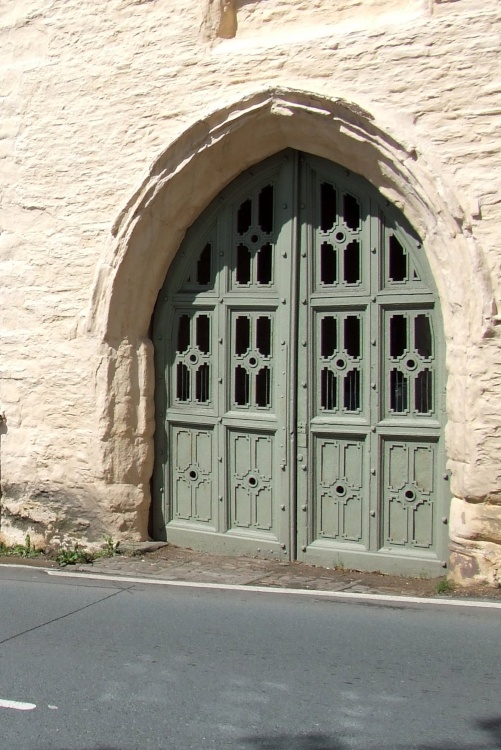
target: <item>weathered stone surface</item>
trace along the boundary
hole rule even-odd
[[[367,0],[360,2],[284,0],[201,0],[200,4],[181,0],[112,0],[98,9],[90,0],[0,0],[0,409],[7,417],[0,425],[2,501],[1,533],[14,541],[29,533],[48,539],[146,538],[153,453],[153,363],[148,331],[157,293],[186,230],[212,198],[234,177],[252,164],[285,147],[299,148],[331,159],[364,175],[405,214],[423,238],[442,301],[448,373],[446,438],[454,501],[451,508],[452,561],[458,570],[495,582],[501,562],[501,398],[499,231],[501,226],[499,6],[497,1]]]

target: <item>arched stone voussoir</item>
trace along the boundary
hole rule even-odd
[[[368,179],[405,216],[423,242],[439,294],[445,334],[445,356],[448,373],[446,442],[454,494],[468,499],[468,487],[482,479],[473,459],[476,448],[470,427],[475,419],[483,419],[484,401],[472,397],[471,373],[482,364],[480,345],[495,335],[495,307],[486,261],[472,234],[469,217],[446,178],[443,166],[413,134],[412,124],[391,114],[319,93],[283,87],[269,87],[258,91],[252,90],[221,108],[212,110],[192,124],[160,154],[114,224],[112,234],[94,279],[86,333],[101,345],[96,390],[100,423],[99,456],[100,473],[106,484],[141,485],[141,511],[130,509],[140,534],[144,533],[150,497],[148,486],[153,454],[153,371],[151,352],[146,352],[153,310],[166,275],[188,228],[231,181],[247,169],[287,147],[326,158]],[[132,366],[136,390],[129,393]]]
[[[324,157],[364,176],[405,215],[424,242],[441,300],[446,338],[465,345],[483,336],[489,328],[494,310],[489,278],[482,255],[471,235],[468,216],[442,174],[441,167],[430,158],[418,141],[399,135],[413,133],[409,122],[391,120],[343,99],[286,87],[258,90],[253,90],[222,108],[213,110],[187,128],[154,162],[142,183],[116,220],[108,247],[96,273],[88,321],[88,331],[102,340],[136,339],[146,337],[159,289],[186,231],[203,210],[229,182],[250,166],[285,148],[290,147]]]

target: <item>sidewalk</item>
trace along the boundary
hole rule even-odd
[[[88,565],[71,566],[66,570],[117,576],[129,576],[171,581],[282,588],[402,596],[488,599],[501,602],[501,590],[477,584],[466,588],[457,588],[447,591],[447,585],[441,584],[445,579],[404,578],[379,574],[315,567],[296,562],[282,562],[243,557],[217,556],[156,542],[145,542],[133,546],[123,545],[123,554],[107,558],[101,558]]]

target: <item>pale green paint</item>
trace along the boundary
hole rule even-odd
[[[442,328],[436,293],[423,248],[404,219],[362,178],[317,158],[288,150],[244,173],[221,194],[190,229],[159,296],[153,327],[157,377],[156,400],[157,420],[153,536],[203,550],[301,559],[323,565],[399,571],[407,574],[440,575],[446,555],[447,486],[444,479],[443,427],[444,391]],[[268,225],[271,187],[273,185],[273,228]],[[206,260],[211,255],[210,280]]]

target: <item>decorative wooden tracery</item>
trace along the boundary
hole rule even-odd
[[[154,535],[207,550],[295,557],[322,564],[428,573],[438,570],[444,558],[444,493],[442,435],[443,389],[441,322],[433,282],[421,243],[401,216],[362,178],[316,157],[286,151],[249,171],[224,191],[190,230],[161,292],[154,321],[154,339],[157,356],[157,457],[154,481]]]

